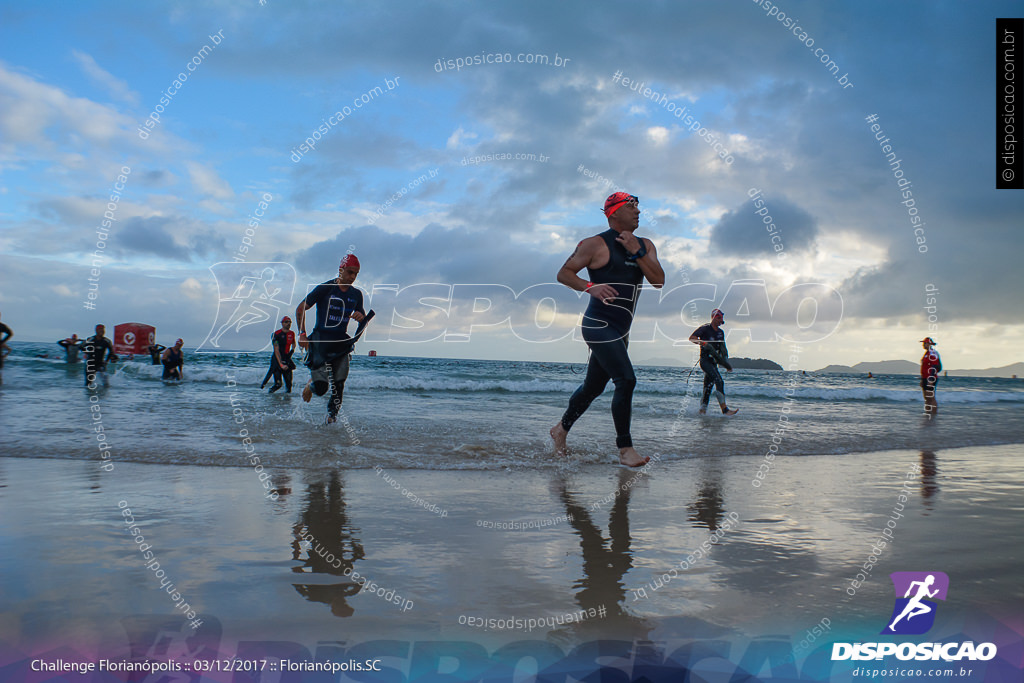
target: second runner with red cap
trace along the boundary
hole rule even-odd
[[[322,397],[333,385],[333,390],[328,409],[327,423],[334,423],[342,404],[344,385],[348,375],[352,345],[344,342],[351,339],[347,332],[348,320],[363,321],[366,314],[364,309],[362,292],[352,285],[359,273],[360,265],[355,254],[347,254],[340,262],[337,278],[318,285],[298,304],[295,314],[300,334],[298,344],[304,349],[309,349],[308,363],[312,377],[302,391],[303,401],[310,402],[313,393]],[[304,312],[316,306],[316,323],[312,332],[307,338]]]
[[[651,240],[633,235],[638,226],[640,213],[637,197],[624,192],[617,192],[607,197],[603,210],[608,220],[609,230],[581,241],[557,274],[558,281],[574,290],[588,293],[591,298],[582,323],[582,335],[591,352],[584,383],[573,393],[561,421],[550,430],[558,456],[566,454],[566,438],[574,423],[604,390],[610,379],[615,387],[611,406],[620,463],[632,467],[642,466],[650,460],[634,449],[630,431],[632,394],[637,381],[627,350],[628,336],[640,290],[644,279],[656,288],[664,286],[665,274],[657,258],[655,246]],[[589,282],[576,275],[583,267],[588,269]]]
[[[291,328],[291,320],[290,316],[284,316],[281,320],[282,327],[273,333],[272,338],[273,352],[270,361],[270,366],[260,388],[264,388],[272,375],[275,381],[268,393],[274,393],[284,385],[287,393],[291,393],[293,372],[295,365],[291,357],[295,347],[295,336]]]

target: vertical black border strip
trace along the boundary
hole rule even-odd
[[[1017,91],[1023,77],[1020,67],[1024,50],[1024,18],[996,18],[996,61],[995,107],[996,119],[996,189],[1024,189],[1024,147],[1022,143],[1024,134],[1019,124],[1022,118],[1020,114],[1022,103],[1017,102],[1017,95],[1024,97],[1024,90]]]

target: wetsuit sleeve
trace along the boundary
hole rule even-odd
[[[365,316],[366,312],[364,308],[364,303],[363,294],[361,290],[353,288],[357,294],[357,305],[354,309]]]
[[[115,354],[112,342],[108,338],[104,338],[104,344],[109,352],[107,359],[110,362],[116,362],[119,360],[117,355]]]
[[[320,284],[315,287],[304,299],[307,309],[311,308],[316,305],[317,305],[322,296],[324,285]]]

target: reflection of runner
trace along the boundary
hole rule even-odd
[[[231,297],[224,301],[239,301],[238,306],[229,319],[210,340],[211,344],[218,347],[220,337],[232,328],[237,332],[243,327],[252,324],[257,324],[269,319],[279,309],[273,303],[277,294],[283,290],[279,287],[271,291],[269,286],[275,275],[274,268],[264,268],[259,277],[247,277],[243,278]],[[258,290],[261,283],[263,292]]]
[[[928,613],[932,611],[932,607],[922,603],[921,600],[925,597],[933,597],[939,592],[938,588],[931,592],[927,589],[934,584],[935,580],[934,575],[929,574],[924,581],[917,581],[911,582],[906,593],[903,597],[908,598],[916,585],[918,588],[918,592],[907,604],[899,616],[889,625],[888,629],[893,632],[895,624],[906,616],[907,621],[916,616]]]
[[[591,352],[584,382],[572,395],[560,422],[550,429],[557,455],[565,455],[568,432],[596,398],[602,394],[609,380],[615,385],[611,406],[620,463],[632,467],[643,466],[649,459],[634,449],[630,431],[632,398],[636,377],[627,351],[628,337],[640,289],[645,278],[656,288],[664,286],[665,274],[658,260],[655,246],[651,240],[634,236],[640,214],[637,197],[618,191],[606,199],[604,211],[610,229],[581,241],[557,274],[558,281],[576,291],[588,293],[591,297],[582,322],[582,335]],[[582,279],[576,273],[587,267],[590,283]]]

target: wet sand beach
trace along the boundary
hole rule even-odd
[[[368,644],[378,640],[470,642],[490,651],[520,641],[545,642],[564,652],[599,639],[665,643],[725,641],[735,662],[757,642],[792,649],[818,625],[821,635],[794,657],[799,664],[823,642],[876,639],[893,607],[892,571],[942,571],[950,577],[950,592],[928,637],[934,641],[966,631],[976,640],[1015,637],[1019,649],[1024,590],[1019,581],[1024,523],[1024,448],[1012,445],[929,451],[888,451],[849,456],[778,457],[760,480],[761,458],[717,457],[655,463],[643,472],[572,462],[548,471],[266,470],[278,495],[269,495],[252,468],[117,463],[112,471],[101,471],[96,462],[0,458],[0,560],[5,581],[0,629],[7,665],[57,646],[85,657],[142,653],[154,622],[175,632],[183,655],[194,638],[228,658],[246,641],[284,641],[316,653],[328,641]],[[852,584],[880,538],[890,539],[863,581]],[[155,560],[180,597],[174,600],[151,565]],[[184,619],[184,601],[203,623],[194,628]]]

